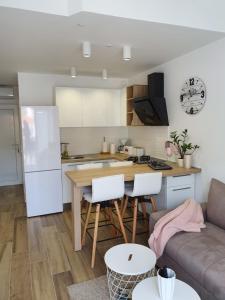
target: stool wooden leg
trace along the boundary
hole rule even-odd
[[[124,216],[125,212],[127,208],[128,202],[128,196],[125,197],[125,198],[123,207],[121,215],[122,219]]]
[[[84,228],[82,240],[82,245],[85,245],[86,235],[88,225],[91,211],[92,205],[92,203],[89,203],[86,217]]]
[[[150,200],[150,202],[152,206],[152,212],[157,212],[157,203],[155,199],[156,198],[151,197]]]
[[[125,243],[129,242],[127,240],[127,238],[125,230],[122,219],[118,205],[117,201],[114,201],[114,203],[116,210],[120,226],[123,236]]]
[[[112,211],[112,207],[109,207],[108,209],[110,221],[112,225],[112,232],[113,236],[117,236],[117,231],[115,227],[114,228],[115,225]]]
[[[132,238],[132,243],[135,243],[136,232],[137,218],[138,202],[138,198],[135,198],[134,203],[134,208],[133,219],[133,223]]]
[[[147,216],[146,207],[146,203],[145,202],[141,202],[142,213],[144,217],[144,222],[147,229],[148,227]]]
[[[100,204],[97,204],[96,207],[96,215],[95,219],[94,236],[93,240],[92,255],[91,264],[91,268],[94,268],[96,252],[96,246],[97,240],[98,228],[99,218],[100,208]]]

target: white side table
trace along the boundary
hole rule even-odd
[[[160,300],[159,292],[158,290],[157,277],[152,277],[144,280],[138,284],[137,285],[134,289],[132,295],[132,300]],[[177,279],[176,279],[175,283],[175,287],[173,300],[201,300],[199,296],[195,290],[187,284]]]
[[[131,298],[132,292],[135,286],[141,281],[146,278],[151,276],[152,269],[154,269],[156,261],[156,255],[152,250],[147,247],[138,244],[129,243],[125,244],[121,244],[113,247],[107,251],[104,258],[107,268],[107,275],[109,291],[111,300],[118,299],[127,299]]]

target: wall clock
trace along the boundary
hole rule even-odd
[[[196,114],[200,112],[204,106],[206,101],[206,88],[204,83],[200,78],[196,77],[192,77],[185,81],[181,90],[180,97],[180,102],[183,109],[186,113],[192,115]]]

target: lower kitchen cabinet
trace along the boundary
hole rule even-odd
[[[160,194],[155,197],[157,200],[158,209],[172,209],[176,207],[185,201],[185,200],[190,198],[195,199],[195,177],[194,173],[189,175],[172,176],[164,178],[163,179],[162,188]]]
[[[70,171],[72,171],[76,169],[76,163],[69,163],[67,164],[62,164],[62,183],[63,199],[63,203],[71,203],[72,199],[72,184],[70,180],[65,174],[65,172]]]

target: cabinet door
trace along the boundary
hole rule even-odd
[[[70,171],[72,171],[76,169],[76,164],[62,164],[62,179],[63,203],[71,203],[72,201],[72,196],[73,198],[72,191],[72,183],[70,179],[66,176],[65,172]]]
[[[106,110],[107,122],[107,126],[120,126],[122,125],[121,118],[122,120],[121,111],[122,110],[121,103],[121,91],[119,90],[109,90],[105,92],[106,106],[107,104]]]
[[[167,192],[167,207],[168,209],[172,209],[183,203],[186,200],[191,198],[194,199],[194,186],[192,185],[188,185],[186,186],[168,187]]]
[[[121,105],[120,90],[100,89],[85,89],[83,96],[83,105],[84,109],[83,114],[83,127],[98,127],[117,126],[121,126]]]
[[[84,89],[63,87],[59,87],[57,88],[56,89],[56,105],[58,106],[59,112],[59,121],[60,127],[82,127],[83,113],[83,109],[82,90]]]

